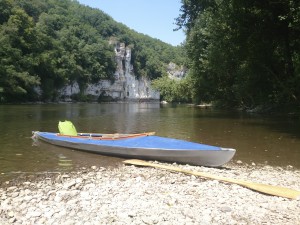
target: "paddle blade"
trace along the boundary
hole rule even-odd
[[[296,199],[300,197],[300,191],[295,190],[288,188],[263,184],[252,182],[240,180],[234,180],[236,179],[222,177],[206,173],[200,172],[181,169],[182,168],[172,166],[164,165],[160,164],[152,163],[146,161],[134,159],[130,159],[132,160],[128,160],[122,161],[126,164],[136,165],[141,166],[145,166],[164,169],[174,171],[185,173],[210,179],[213,179],[229,183],[237,184],[248,188],[259,192],[271,195],[288,198],[292,199]]]

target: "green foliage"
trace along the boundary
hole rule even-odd
[[[12,12],[11,12],[13,8],[13,0],[1,0],[0,3],[0,24],[2,24],[8,20]]]
[[[192,85],[192,81],[190,77],[185,77],[184,79],[178,80],[172,79],[167,76],[163,76],[152,81],[152,83],[153,87],[159,91],[161,96],[161,99],[166,101],[169,102],[191,102],[192,97],[191,86]]]
[[[58,89],[69,83],[78,82],[82,92],[88,83],[95,83],[102,79],[114,79],[114,73],[116,69],[114,46],[108,43],[113,38],[132,47],[132,60],[137,76],[145,76],[152,79],[162,76],[165,66],[171,61],[178,64],[184,64],[184,53],[181,46],[174,47],[145,35],[133,31],[124,25],[116,22],[108,15],[99,10],[80,5],[77,1],[67,0],[0,0],[0,101],[18,101],[35,100],[33,87],[40,85],[43,94],[42,100],[56,101]],[[83,98],[80,92],[79,99]]]
[[[32,69],[36,64],[34,55],[30,51],[34,44],[35,38],[34,39],[33,23],[31,18],[21,9],[12,9],[11,12],[12,13],[7,22],[1,25],[0,36],[0,88],[3,90],[0,94],[0,101],[5,101],[22,100],[26,99],[26,96],[33,85],[39,84],[39,79],[34,72],[32,74]]]
[[[187,51],[190,61],[191,75],[195,81],[194,94],[199,100],[208,101],[217,101],[225,106],[251,108],[259,106],[270,106],[275,107],[285,105],[299,105],[300,101],[299,89],[300,15],[300,1],[253,1],[221,0],[210,1],[202,0],[198,1],[188,0],[183,2],[181,10],[182,14],[178,17],[177,22],[179,28],[185,27],[187,31]]]

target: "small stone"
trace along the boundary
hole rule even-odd
[[[83,181],[83,179],[81,178],[76,178],[75,182],[78,184],[82,183]]]
[[[232,210],[230,207],[226,206],[222,207],[221,206],[220,211],[222,211],[224,213],[229,212],[233,211]]]
[[[92,198],[89,193],[90,192],[81,192],[80,195],[82,199],[87,200],[91,200]]]
[[[32,196],[26,196],[22,199],[27,202],[28,202],[32,200]]]
[[[62,201],[62,197],[57,195],[57,196],[54,197],[54,201],[59,203],[60,202]]]
[[[68,189],[76,185],[76,181],[72,180],[74,181],[68,182],[70,183],[65,184],[63,188],[66,189]]]
[[[24,193],[26,194],[24,195],[29,195],[31,192],[31,190],[27,189],[25,189]]]
[[[15,186],[10,186],[12,187],[9,187],[8,186],[7,191],[11,192],[9,191],[13,191],[17,189],[17,187]]]
[[[45,212],[44,215],[46,218],[52,218],[52,217],[54,213],[51,209],[50,211]]]
[[[9,219],[9,224],[12,224],[16,222],[16,218],[13,217]]]
[[[70,178],[70,176],[66,174],[65,174],[60,177],[63,179]]]
[[[47,219],[44,217],[43,217],[38,220],[38,224],[47,224]]]
[[[19,196],[19,192],[13,192],[11,195],[12,198],[15,198]]]
[[[42,211],[36,210],[34,211],[32,211],[28,212],[27,216],[28,218],[35,217],[40,217],[42,213],[40,212]]]
[[[7,217],[14,217],[14,212],[13,211],[9,211],[7,215],[9,216]]]

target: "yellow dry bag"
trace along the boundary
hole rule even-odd
[[[78,135],[75,127],[72,123],[71,121],[65,121],[63,122],[59,121],[58,128],[61,135],[65,135],[76,136]]]

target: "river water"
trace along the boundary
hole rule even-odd
[[[264,164],[276,166],[300,168],[300,118],[296,116],[281,116],[271,117],[249,114],[191,107],[187,105],[162,105],[158,103],[108,103],[106,104],[47,104],[25,105],[0,105],[0,180],[4,180],[19,174],[68,171],[83,167],[90,167],[94,165],[99,167],[116,166],[121,163],[123,159],[76,151],[54,146],[42,142],[34,143],[31,138],[33,131],[43,131],[58,132],[57,126],[58,121],[71,120],[79,132],[124,133],[135,133],[155,131],[157,135],[181,139],[225,147],[235,148],[237,152],[232,161],[234,163],[240,162],[254,165]]]

